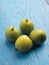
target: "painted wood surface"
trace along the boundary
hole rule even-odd
[[[49,65],[49,0],[0,0],[0,65]],[[45,31],[47,35],[47,39],[42,46],[34,50],[32,50],[29,52],[25,54],[19,53],[21,52],[15,51],[15,49],[14,44],[12,44],[6,40],[5,35],[5,31],[7,27],[12,26],[17,27],[15,28],[19,29],[19,25],[21,20],[25,18],[27,18],[32,20],[35,26],[35,29],[40,28],[44,30]]]

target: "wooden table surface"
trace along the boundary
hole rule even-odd
[[[49,0],[0,0],[0,65],[49,65]],[[21,20],[24,19],[27,18],[33,21],[35,28],[35,29],[40,28],[44,30],[46,32],[47,38],[43,45],[38,48],[34,50],[32,50],[29,52],[25,54],[19,53],[21,52],[15,51],[15,49],[14,44],[12,44],[6,40],[5,35],[5,31],[7,27],[12,26],[17,27],[15,28],[19,29],[19,25]]]

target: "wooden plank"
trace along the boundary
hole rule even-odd
[[[0,0],[0,65],[49,65],[49,7],[48,0],[47,1],[45,0],[12,0],[14,1],[10,0]],[[40,28],[44,30],[45,31],[47,35],[47,39],[42,46],[34,50],[32,50],[29,52],[25,54],[23,54],[19,52],[14,50],[15,46],[14,48],[14,44],[10,44],[10,43],[6,41],[5,35],[5,31],[7,27],[11,26],[15,26],[18,30],[19,29],[19,25],[21,20],[23,19],[26,18],[30,19],[34,22],[35,28],[36,30],[36,28]]]

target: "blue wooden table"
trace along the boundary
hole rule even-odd
[[[49,0],[0,0],[0,65],[49,65],[49,2],[46,2]],[[41,28],[42,29],[46,32],[47,36],[47,38],[43,45],[40,47],[34,50],[32,50],[29,52],[25,54],[23,54],[19,52],[14,50],[15,49],[14,44],[12,44],[6,40],[5,33],[6,28],[10,26],[13,26],[17,28],[18,30],[19,28],[19,24],[22,19],[25,19],[23,18],[27,18],[32,20],[35,26],[35,30],[37,28]]]

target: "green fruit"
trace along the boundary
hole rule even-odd
[[[31,20],[25,19],[21,21],[20,26],[21,31],[25,34],[29,34],[34,28],[34,25]]]
[[[15,48],[20,51],[22,52],[26,52],[30,50],[32,48],[33,44],[31,40],[28,36],[24,35],[20,35],[22,36],[19,36],[15,43]]]
[[[38,46],[42,44],[46,39],[46,33],[41,29],[35,29],[37,30],[33,30],[30,34],[30,37],[32,41],[33,41],[36,46]]]
[[[15,42],[16,39],[20,36],[20,32],[15,28],[12,26],[8,28],[7,29],[5,33],[7,40],[9,40],[11,42]]]

